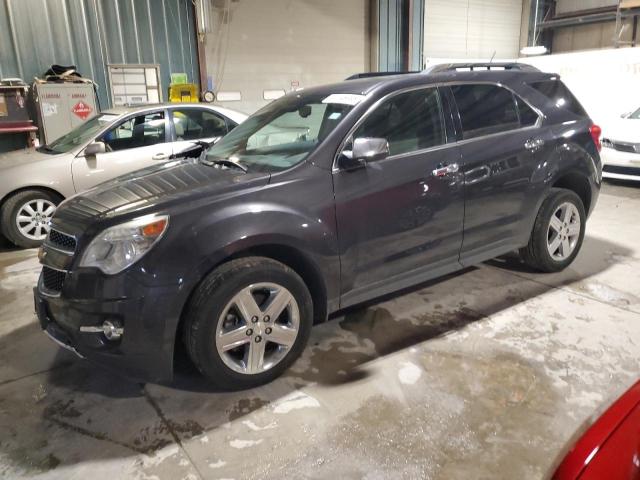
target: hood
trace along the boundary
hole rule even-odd
[[[191,205],[198,200],[216,198],[242,190],[261,187],[268,183],[270,175],[263,173],[245,173],[238,170],[216,168],[201,164],[192,159],[184,159],[137,171],[111,180],[70,198],[59,206],[52,223],[64,223],[72,228],[86,226],[88,222],[120,216],[132,217],[167,209],[180,205]]]
[[[27,149],[23,149],[0,154],[0,170],[30,163],[41,161],[48,160],[65,155],[66,154],[48,154],[39,152],[34,149],[31,148]]]
[[[607,139],[630,143],[640,143],[640,119],[619,119],[606,125],[603,129],[602,137]]]

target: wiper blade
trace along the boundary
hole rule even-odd
[[[192,141],[193,145],[180,152],[171,155],[170,159],[189,158],[194,158],[198,159],[206,152],[208,148],[212,146],[216,142],[207,142],[199,140],[196,141]]]
[[[246,173],[248,170],[248,168],[238,162],[228,159],[221,158],[211,159],[213,160],[205,159],[201,160],[202,163],[209,166],[216,165],[222,165],[234,167],[239,169]]]

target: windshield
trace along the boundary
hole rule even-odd
[[[56,154],[65,153],[94,138],[98,132],[116,120],[120,116],[103,114],[96,116],[50,143],[39,148],[40,152]]]
[[[360,95],[333,95],[298,92],[281,98],[268,105],[250,117],[207,151],[205,162],[230,161],[241,164],[250,171],[275,172],[287,169],[303,161],[329,134],[342,120],[355,104],[365,98]]]
[[[630,114],[628,118],[633,119],[640,119],[640,108],[634,112]]]

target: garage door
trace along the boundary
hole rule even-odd
[[[495,58],[514,58],[518,56],[521,23],[522,2],[511,0],[425,0],[424,53],[426,57],[489,59],[495,54]]]
[[[274,96],[292,89],[339,81],[354,73],[367,71],[369,66],[368,27],[368,0],[309,0],[304,2],[287,0],[244,0],[240,2],[212,2],[211,32],[206,41],[207,72],[224,105],[251,113],[266,103]]]

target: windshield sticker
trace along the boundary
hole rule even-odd
[[[328,120],[336,120],[340,118],[342,114],[341,112],[334,112],[330,114],[328,118],[330,119]]]
[[[331,94],[322,101],[322,103],[329,104],[343,104],[352,106],[356,105],[366,98],[364,95],[354,94]]]

